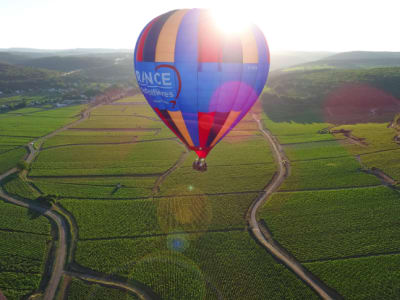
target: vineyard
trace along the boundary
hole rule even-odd
[[[99,241],[87,241],[79,243],[76,255],[77,262],[91,268],[105,273],[119,275],[143,282],[164,299],[216,299],[220,298],[229,299],[275,299],[290,298],[311,299],[315,298],[311,290],[280,264],[274,261],[270,255],[257,245],[247,232],[225,232],[213,233],[209,232],[202,234],[187,234],[131,239],[118,239]]]
[[[28,169],[27,176],[11,175],[1,182],[3,190],[11,196],[34,200],[41,195],[57,195],[57,211],[63,210],[71,225],[71,237],[77,248],[70,256],[72,264],[65,265],[68,271],[94,273],[144,287],[163,299],[317,299],[316,294],[303,282],[262,248],[249,233],[246,216],[253,201],[258,198],[277,170],[272,151],[250,113],[207,157],[208,171],[203,173],[192,170],[192,164],[195,158],[144,103],[144,97],[134,96],[94,107],[83,121],[45,140]],[[280,187],[258,212],[258,218],[264,220],[275,239],[314,274],[347,298],[356,299],[358,295],[385,295],[388,299],[395,298],[389,284],[373,285],[386,280],[399,284],[395,265],[400,244],[398,222],[400,195],[396,189],[382,185],[382,180],[367,170],[373,167],[379,168],[394,178],[399,178],[397,144],[393,142],[393,129],[384,124],[358,124],[338,126],[327,123],[274,122],[268,115],[261,114],[263,122],[281,144],[290,165],[288,176]],[[0,289],[12,300],[39,289],[51,239],[49,222],[43,217],[38,217],[25,209],[1,203],[0,209],[8,217],[0,219],[0,239],[8,241],[0,246]],[[0,165],[5,171],[14,166],[26,155],[25,144],[79,118],[82,107],[68,107],[56,110],[28,109],[18,110],[0,117]],[[138,299],[124,291],[72,278],[65,283],[68,299]],[[348,136],[329,130],[350,130],[353,135],[364,139],[365,145],[350,142]],[[19,272],[26,272],[30,277],[21,277]],[[384,265],[392,271],[384,273]],[[350,276],[349,281],[339,280]],[[16,246],[19,252],[12,254]]]
[[[50,230],[50,225],[47,219],[43,217],[33,219],[29,218],[26,209],[9,204],[0,201],[0,209],[2,216],[0,219],[0,249],[0,289],[8,299],[19,299],[25,295],[31,294],[39,289],[39,285],[41,281],[48,249],[51,241]]]
[[[347,299],[397,299],[399,290],[392,287],[398,287],[400,283],[396,266],[400,257],[390,254],[398,252],[400,244],[398,224],[400,194],[396,187],[389,188],[383,185],[381,179],[373,175],[368,169],[377,168],[394,178],[399,178],[399,145],[392,140],[396,132],[385,123],[368,123],[336,126],[325,123],[274,122],[269,117],[264,116],[264,123],[282,144],[290,162],[290,175],[284,182],[279,191],[272,196],[259,212],[259,218],[264,219],[274,238],[312,272]],[[330,130],[351,132],[352,140],[344,134],[329,134]]]

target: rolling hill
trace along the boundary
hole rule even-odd
[[[372,68],[393,67],[400,66],[400,52],[379,52],[357,51],[349,52],[340,53],[325,57],[321,59],[310,62],[298,64],[283,70],[286,71],[311,70],[322,69],[331,69],[335,68],[342,69],[363,69]]]

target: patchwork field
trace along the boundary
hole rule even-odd
[[[277,124],[264,115],[264,124],[283,145],[283,149],[290,162],[290,173],[277,193],[274,193],[259,212],[259,218],[264,219],[274,238],[307,267],[312,272],[347,299],[397,299],[400,285],[399,273],[395,267],[400,261],[397,254],[400,244],[398,228],[398,216],[400,212],[400,192],[394,188],[383,187],[381,178],[374,176],[369,170],[377,168],[393,178],[399,178],[400,145],[394,142],[395,131],[385,123],[373,123],[335,126],[324,123],[301,124],[293,122]],[[330,134],[330,130],[348,132]]]
[[[47,194],[59,196],[58,203],[70,216],[76,235],[77,248],[72,255],[72,270],[93,272],[145,286],[163,299],[316,299],[313,291],[254,241],[247,229],[246,215],[251,204],[260,194],[277,171],[269,144],[261,134],[254,119],[249,115],[221,142],[214,148],[207,159],[208,171],[201,174],[191,168],[196,155],[187,152],[184,147],[147,106],[143,97],[136,96],[119,100],[111,104],[97,106],[87,114],[87,119],[45,140],[30,167],[26,178],[15,174],[2,182],[2,187],[8,194],[32,200]],[[280,188],[266,203],[259,212],[258,218],[265,220],[275,239],[310,270],[345,297],[357,299],[358,295],[385,295],[389,300],[397,293],[389,288],[400,284],[395,268],[400,244],[398,224],[400,192],[382,185],[382,180],[367,172],[371,167],[379,168],[394,178],[398,178],[397,144],[392,141],[393,130],[381,124],[335,126],[327,123],[274,122],[263,113],[263,123],[279,142],[290,163],[290,172]],[[0,261],[0,289],[10,297],[18,298],[38,289],[51,235],[48,221],[42,217],[32,220],[26,211],[20,210],[31,223],[28,230],[25,223],[16,225],[11,216],[3,220],[14,232],[0,222],[0,234],[7,242],[0,249],[8,259]],[[26,155],[25,144],[79,118],[83,107],[71,107],[58,110],[25,109],[1,116],[0,123],[9,118],[9,125],[0,136],[0,165],[5,171],[14,166]],[[137,299],[124,291],[72,279],[67,288],[67,299]],[[329,130],[347,130],[366,143],[355,143],[347,136]],[[21,254],[12,256],[10,251],[21,239],[25,243]],[[358,277],[358,283],[337,281],[344,276]],[[375,274],[371,276],[361,276],[369,263]],[[27,279],[17,275],[20,269],[33,275]],[[389,284],[373,285],[372,280],[382,282],[385,277]],[[380,263],[393,270],[385,273]]]

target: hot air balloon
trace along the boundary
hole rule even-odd
[[[139,86],[148,103],[163,122],[189,149],[195,151],[198,156],[192,167],[203,172],[208,168],[204,160],[212,148],[232,130],[247,113],[256,101],[262,91],[267,79],[270,62],[269,49],[264,35],[257,26],[251,25],[246,30],[233,34],[227,34],[219,29],[211,12],[204,9],[182,9],[168,12],[153,19],[142,31],[137,41],[134,54],[135,75]]]

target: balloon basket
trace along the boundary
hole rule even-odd
[[[192,168],[193,166],[193,169],[198,171],[203,172],[207,171],[207,166],[206,162],[204,158],[200,158],[202,159],[197,158],[193,163]]]

